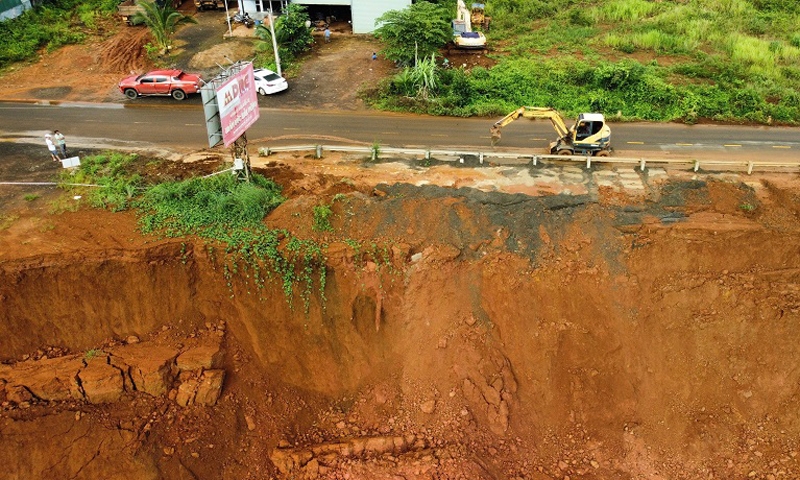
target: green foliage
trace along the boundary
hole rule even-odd
[[[137,155],[130,155],[117,152],[111,152],[98,155],[84,157],[80,166],[75,172],[62,171],[60,175],[61,187],[73,191],[78,191],[84,195],[92,206],[98,208],[109,208],[115,211],[127,209],[142,184],[142,178],[136,173],[127,173],[127,167],[137,160]],[[66,184],[94,184],[100,187],[81,187],[71,186]]]
[[[40,198],[40,195],[36,194],[27,194],[23,197],[26,201],[30,202],[34,201],[39,198]]]
[[[50,51],[64,45],[83,42],[88,33],[94,32],[98,27],[98,19],[111,17],[116,9],[117,3],[110,0],[89,0],[84,2],[77,0],[60,0],[56,2],[38,3],[36,7],[26,11],[19,17],[0,22],[0,62],[0,68],[16,61],[32,59],[41,48]]]
[[[164,2],[163,6],[159,6],[155,1],[140,1],[139,4],[142,10],[136,13],[131,20],[134,23],[143,23],[148,27],[153,38],[156,44],[161,50],[162,54],[167,53],[171,47],[171,40],[178,26],[188,23],[198,23],[193,17],[185,15],[175,10],[172,6],[171,2]]]
[[[382,40],[385,46],[381,53],[386,58],[404,65],[411,65],[413,60],[419,57],[426,58],[437,53],[438,49],[444,46],[452,37],[452,30],[450,23],[452,15],[446,7],[425,1],[420,1],[402,10],[395,10],[387,12],[377,19],[375,24],[380,26],[374,32],[377,37]]]
[[[800,4],[795,0],[751,0],[756,9],[770,11],[792,13],[800,13]]]
[[[140,223],[144,232],[160,232],[168,236],[182,236],[190,234],[215,237],[220,235],[227,236],[232,229],[244,229],[257,227],[266,214],[283,201],[276,184],[255,174],[253,183],[240,182],[234,176],[221,174],[206,178],[195,178],[180,182],[163,183],[149,188],[135,205],[145,213],[140,218]]]
[[[107,153],[83,158],[82,163],[75,172],[62,174],[62,186],[89,196],[91,204],[97,207],[114,209],[135,208],[138,212],[141,232],[173,237],[196,236],[208,242],[209,257],[217,259],[215,244],[224,245],[223,274],[233,295],[233,275],[242,275],[258,288],[263,288],[266,280],[274,278],[280,285],[291,306],[297,288],[307,313],[314,286],[318,286],[323,302],[326,277],[324,247],[312,241],[296,238],[288,232],[268,229],[263,223],[264,216],[284,201],[278,185],[258,174],[252,175],[250,183],[241,182],[232,175],[220,174],[205,178],[195,178],[183,181],[148,185],[136,174],[137,156],[117,153]],[[67,186],[66,183],[87,183],[101,186],[101,188]],[[185,244],[182,244],[181,263],[188,263]]]
[[[440,71],[436,88],[428,89],[425,96],[418,95],[419,85],[409,68],[382,85],[370,102],[379,108],[442,115],[501,116],[521,105],[552,106],[568,117],[593,110],[623,120],[683,121],[691,123],[701,120],[800,123],[800,34],[796,26],[800,23],[800,2],[789,0],[689,0],[656,2],[647,0],[607,0],[591,3],[575,0],[553,2],[534,0],[497,0],[487,4],[487,13],[493,17],[491,45],[496,63],[491,69],[476,67],[469,71]],[[629,54],[653,59],[643,62],[632,59]],[[607,47],[614,49],[612,60]]]
[[[313,224],[312,226],[313,230],[321,232],[329,231],[333,231],[333,227],[330,221],[333,212],[330,205],[318,205],[313,208]]]
[[[282,64],[289,64],[300,54],[309,50],[313,42],[312,29],[306,26],[309,17],[306,11],[306,7],[292,2],[280,17],[276,20],[274,28],[275,32],[275,38]],[[264,59],[261,63],[268,67],[274,67],[274,55],[270,28],[263,24],[256,27],[256,36],[263,40],[258,46],[259,51]]]

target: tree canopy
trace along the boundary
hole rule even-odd
[[[185,23],[197,23],[195,19],[179,12],[174,9],[170,2],[165,2],[163,6],[159,6],[154,2],[146,2],[144,1],[139,3],[142,10],[136,13],[132,19],[133,24],[142,23],[147,25],[157,45],[162,52],[167,52],[171,45],[171,39],[178,26]]]
[[[450,24],[453,16],[447,7],[425,1],[421,1],[401,10],[394,10],[387,12],[376,20],[378,27],[375,31],[375,35],[384,42],[385,47],[380,53],[388,59],[407,65],[413,64],[415,58],[425,58],[437,52],[443,46],[452,39],[452,28]]]
[[[284,14],[278,17],[274,25],[276,40],[282,57],[287,54],[295,56],[307,50],[313,43],[313,37],[311,32],[311,28],[307,27],[306,23],[309,19],[305,6],[293,3],[290,3],[285,10]],[[261,24],[257,29],[256,34],[261,39],[271,41],[271,33],[269,27]]]

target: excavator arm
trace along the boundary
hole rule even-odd
[[[521,106],[493,124],[490,130],[493,146],[501,139],[501,129],[510,123],[521,117],[533,119],[546,119],[550,120],[560,139],[568,136],[570,132],[559,113],[554,108],[539,107]]]

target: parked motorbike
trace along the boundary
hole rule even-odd
[[[248,28],[252,28],[255,22],[249,15],[246,11],[244,14],[240,13],[236,13],[229,18],[230,23],[239,23],[244,25]]]

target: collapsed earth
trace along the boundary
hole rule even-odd
[[[280,276],[256,275],[246,262],[226,260],[225,247],[199,238],[144,235],[133,212],[96,211],[72,195],[43,190],[37,198],[8,197],[0,237],[0,316],[7,334],[2,337],[0,453],[6,478],[394,478],[586,478],[794,478],[798,473],[798,371],[791,359],[797,355],[797,178],[783,173],[749,177],[651,169],[634,189],[602,181],[609,173],[554,166],[462,168],[447,163],[424,166],[394,158],[376,163],[353,157],[308,158],[298,154],[254,160],[255,171],[275,180],[287,199],[263,220],[267,227],[286,233],[277,248],[291,258],[291,238],[310,239],[325,249],[308,288],[298,283],[289,297]],[[187,163],[143,158],[135,163],[145,176],[176,179],[212,173],[224,160],[208,154]],[[317,207],[330,205],[329,228],[315,228]],[[5,147],[4,158],[30,158],[30,147]],[[487,188],[483,176],[493,174],[500,186]]]
[[[800,379],[798,231],[800,181],[795,173],[694,171],[690,168],[581,167],[563,163],[501,165],[479,162],[331,153],[316,159],[309,151],[252,157],[253,173],[273,183],[280,197],[257,226],[275,234],[264,249],[194,234],[145,229],[148,213],[130,206],[141,192],[131,187],[115,204],[96,202],[87,186],[54,188],[38,183],[70,180],[30,137],[4,133],[0,148],[0,179],[27,184],[0,187],[0,477],[12,479],[514,479],[788,479],[800,477]],[[201,178],[230,166],[230,154],[218,150],[172,151],[140,150],[121,170],[148,185]],[[145,58],[130,56],[101,73],[109,79],[101,89],[76,82],[57,90],[38,64],[9,73],[19,88],[0,87],[0,96],[108,100],[120,71],[143,67]],[[356,89],[301,75],[277,106],[362,108]],[[70,148],[97,171],[111,170],[111,153],[70,137]],[[327,52],[362,64],[374,47],[368,42],[334,39]],[[320,53],[303,67],[328,73],[344,68]],[[84,71],[103,64],[103,49],[82,56],[71,46]],[[392,66],[369,60],[365,80],[380,79]],[[225,52],[215,47],[187,59],[212,65]],[[144,42],[130,29],[105,46]],[[63,52],[45,58],[69,64]]]

